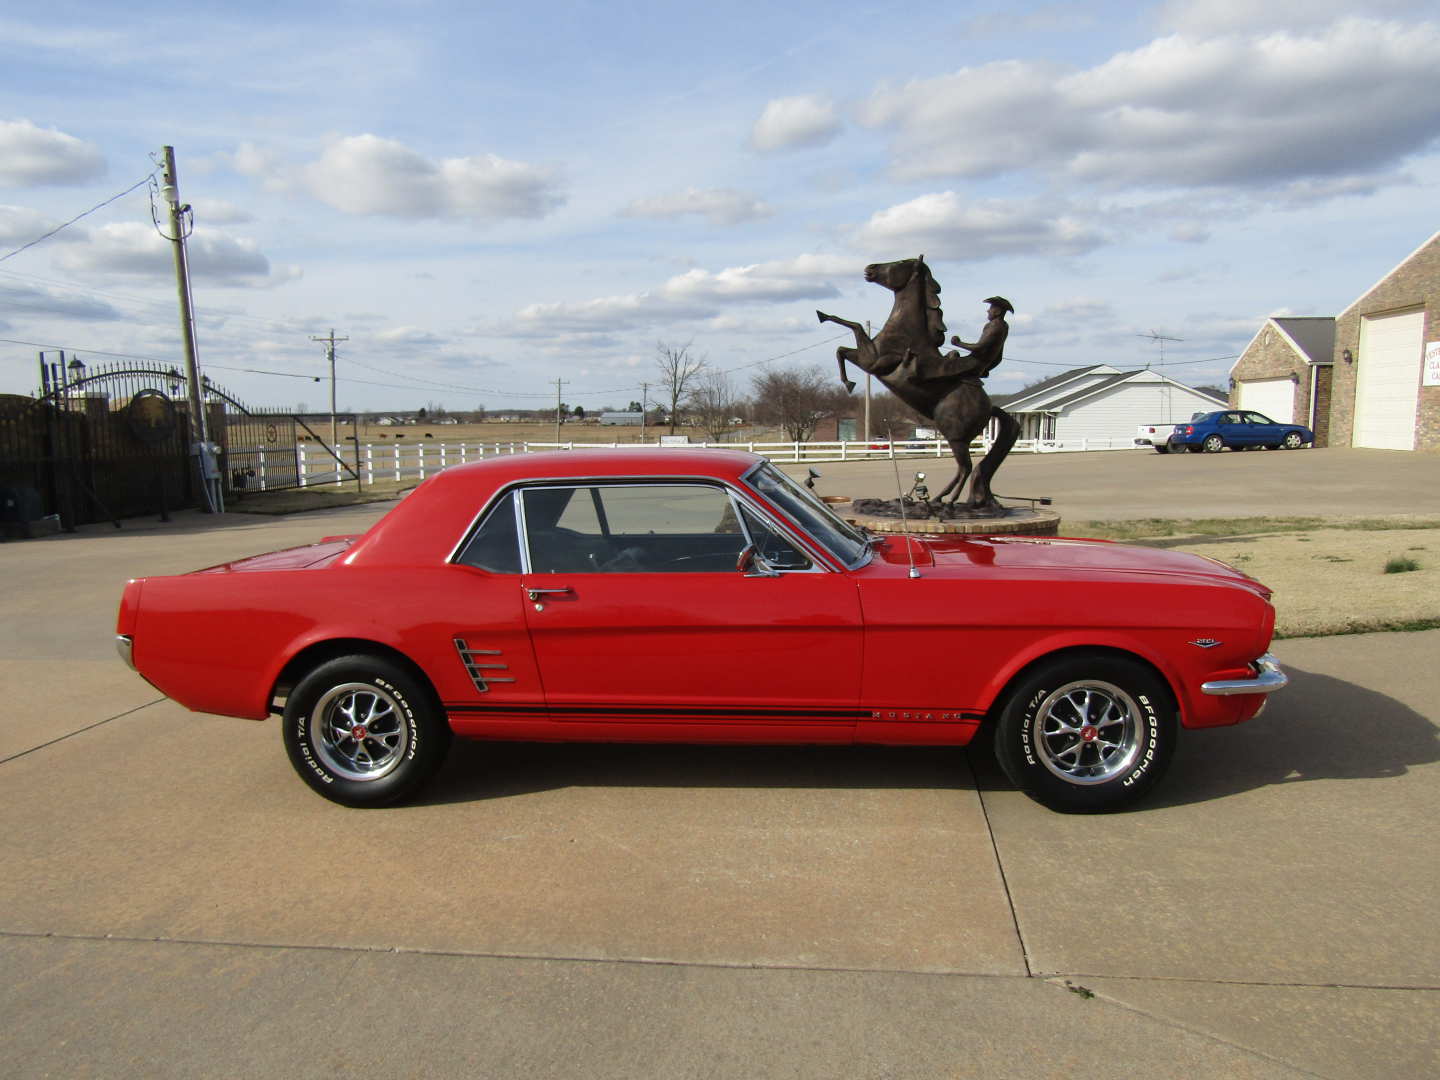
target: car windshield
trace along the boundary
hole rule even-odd
[[[745,477],[747,483],[781,509],[799,526],[847,567],[854,567],[871,549],[863,533],[839,517],[811,491],[777,469],[768,461],[758,466]]]

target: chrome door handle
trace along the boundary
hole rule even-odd
[[[525,590],[529,599],[533,602],[539,601],[542,596],[551,595],[563,595],[572,593],[572,588],[567,586],[552,588],[543,588],[522,586]]]

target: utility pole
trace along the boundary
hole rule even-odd
[[[646,427],[648,407],[648,382],[642,382],[641,436],[640,440],[642,444],[646,442]]]
[[[868,370],[866,374],[864,412],[864,441],[868,444],[871,440],[871,409],[872,377]],[[871,337],[870,321],[866,320],[866,336]]]
[[[340,481],[341,461],[338,434],[336,410],[336,384],[335,343],[349,341],[348,337],[336,338],[332,327],[327,337],[312,336],[310,340],[325,343],[330,372],[330,419],[332,452],[337,462],[337,485]],[[355,436],[358,455],[358,429]]]
[[[557,390],[556,425],[556,429],[555,440],[557,444],[561,441],[560,434],[560,430],[562,421],[561,412],[562,403],[561,399],[562,387],[565,381],[557,377],[555,381]]]
[[[180,204],[173,146],[163,146],[162,198],[168,204],[170,235],[166,238],[172,241],[177,284],[193,447],[201,488],[204,493],[208,510],[213,513],[223,511],[223,495],[219,484],[218,467],[211,452],[207,420],[203,406],[196,350],[195,331],[186,246],[185,216],[191,213],[191,206]]]

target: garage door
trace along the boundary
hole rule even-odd
[[[1356,447],[1414,450],[1416,421],[1422,356],[1423,310],[1399,314],[1361,318],[1353,442]]]
[[[1257,411],[1280,423],[1294,423],[1294,401],[1296,385],[1290,378],[1239,382],[1238,408]]]

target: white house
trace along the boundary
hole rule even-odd
[[[1021,423],[1020,439],[1075,441],[1082,439],[1111,440],[1128,444],[1139,425],[1149,423],[1172,423],[1190,419],[1193,414],[1226,407],[1226,399],[1185,385],[1151,369],[1124,371],[1108,365],[1100,364],[1068,370],[1012,395],[995,395],[992,399]]]

